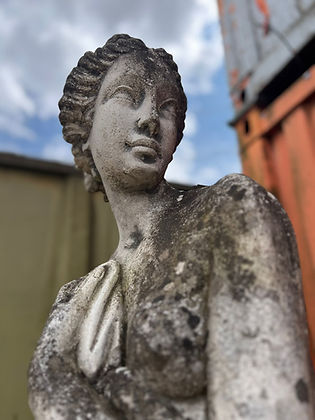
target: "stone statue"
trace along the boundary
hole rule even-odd
[[[301,288],[300,272],[294,234],[285,212],[275,198],[246,176],[236,174],[227,176],[211,187],[195,187],[187,191],[176,190],[164,180],[164,174],[183,133],[186,102],[176,64],[164,50],[147,48],[142,41],[123,35],[115,35],[103,47],[84,55],[68,77],[59,106],[64,138],[71,144],[77,166],[83,170],[89,191],[102,191],[110,203],[118,225],[120,237],[119,245],[109,261],[97,267],[87,275],[62,286],[32,360],[29,375],[30,405],[36,419],[189,419],[196,420],[269,419],[313,419],[311,372],[308,354],[307,332]]]

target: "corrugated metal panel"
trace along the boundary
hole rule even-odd
[[[297,4],[297,7],[302,11],[307,11],[313,4],[313,0],[296,0]]]
[[[260,91],[293,59],[294,55],[283,42],[278,39],[275,42],[275,47],[268,54],[264,55],[262,60],[253,73],[247,87],[247,95],[248,101],[255,101]],[[312,7],[311,12],[304,15],[295,25],[291,26],[289,31],[284,34],[286,41],[294,51],[300,51],[315,35],[315,7]]]
[[[118,242],[117,228],[108,204],[105,203],[101,194],[86,194],[82,180],[71,167],[63,165],[0,154],[0,188],[1,194],[0,217],[1,228],[0,245],[0,260],[1,272],[0,295],[1,317],[0,328],[2,365],[0,381],[1,404],[0,409],[0,420],[29,420],[33,419],[27,404],[27,369],[36,344],[58,290],[64,283],[85,274],[90,270],[110,257]]]
[[[265,0],[270,14],[270,23],[275,26],[277,30],[284,34],[289,30],[289,28],[299,21],[304,11],[299,10],[296,3],[296,0],[287,0],[269,1]],[[253,27],[257,33],[256,35],[258,39],[262,59],[268,54],[279,47],[279,39],[275,34],[271,32],[266,35],[265,36],[263,27],[264,23],[264,16],[257,6],[255,1],[249,0],[246,6],[252,10],[253,22]]]
[[[227,67],[231,92],[234,97],[234,104],[237,110],[256,100],[258,94],[272,79],[278,73],[286,66],[293,57],[292,49],[298,52],[315,34],[315,0],[300,1],[296,0],[279,0],[275,1],[269,0],[220,0],[219,5],[221,24],[225,47]],[[268,33],[264,32],[268,21],[270,25]],[[237,101],[237,97],[243,96],[242,101]],[[258,3],[263,4],[264,8],[259,8]],[[244,87],[246,91],[246,96],[244,101]]]
[[[236,0],[223,0],[222,5],[221,24],[224,37],[224,43],[226,51],[227,66],[230,84],[232,86],[238,83],[252,71],[252,69],[256,67],[259,58],[258,55],[254,29],[252,23],[251,11],[247,5],[247,0],[239,0],[236,4]]]

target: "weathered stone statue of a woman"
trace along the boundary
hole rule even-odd
[[[34,355],[29,374],[30,404],[36,419],[193,419],[230,420],[234,419],[295,420],[313,419],[311,373],[308,357],[307,335],[296,246],[292,229],[285,213],[277,201],[253,181],[242,175],[227,176],[211,187],[197,187],[187,191],[174,190],[164,179],[164,173],[182,136],[186,106],[186,101],[177,68],[170,55],[161,49],[149,49],[141,41],[125,35],[115,35],[101,48],[84,55],[68,77],[60,104],[60,119],[65,139],[72,144],[76,165],[84,171],[89,191],[101,190],[108,198],[119,228],[120,242],[111,259],[80,279],[65,285],[60,291]]]

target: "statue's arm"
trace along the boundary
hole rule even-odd
[[[99,389],[110,403],[114,409],[120,414],[120,418],[138,420],[148,419],[161,420],[169,419],[176,420],[182,420],[186,418],[176,407],[171,399],[155,393],[146,384],[143,378],[133,374],[127,367],[120,367],[111,370],[102,378],[98,384]]]
[[[286,214],[277,200],[249,178],[239,175],[232,175],[223,179],[215,186],[217,195],[212,245],[213,253],[213,268],[209,296],[208,384],[209,417],[213,420],[222,419],[248,419],[256,418],[272,420],[280,418],[293,419],[314,419],[311,400],[312,388],[311,370],[308,351],[307,328],[301,285],[301,279],[296,244],[293,230]]]

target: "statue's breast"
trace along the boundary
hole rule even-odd
[[[142,377],[153,390],[171,397],[191,397],[202,393],[206,384],[206,345],[207,339],[205,306],[202,301],[194,302],[182,297],[180,293],[171,298],[161,293],[150,301],[149,299],[139,306],[131,320],[128,333],[127,364],[131,370]]]
[[[172,397],[191,397],[202,393],[206,384],[206,353],[208,313],[207,306],[208,287],[210,279],[210,258],[206,258],[202,250],[199,236],[199,240],[190,239],[190,246],[165,248],[160,254],[153,258],[148,255],[140,270],[133,275],[133,283],[139,284],[137,298],[128,311],[127,356],[127,366],[146,380],[149,386],[156,391]]]

